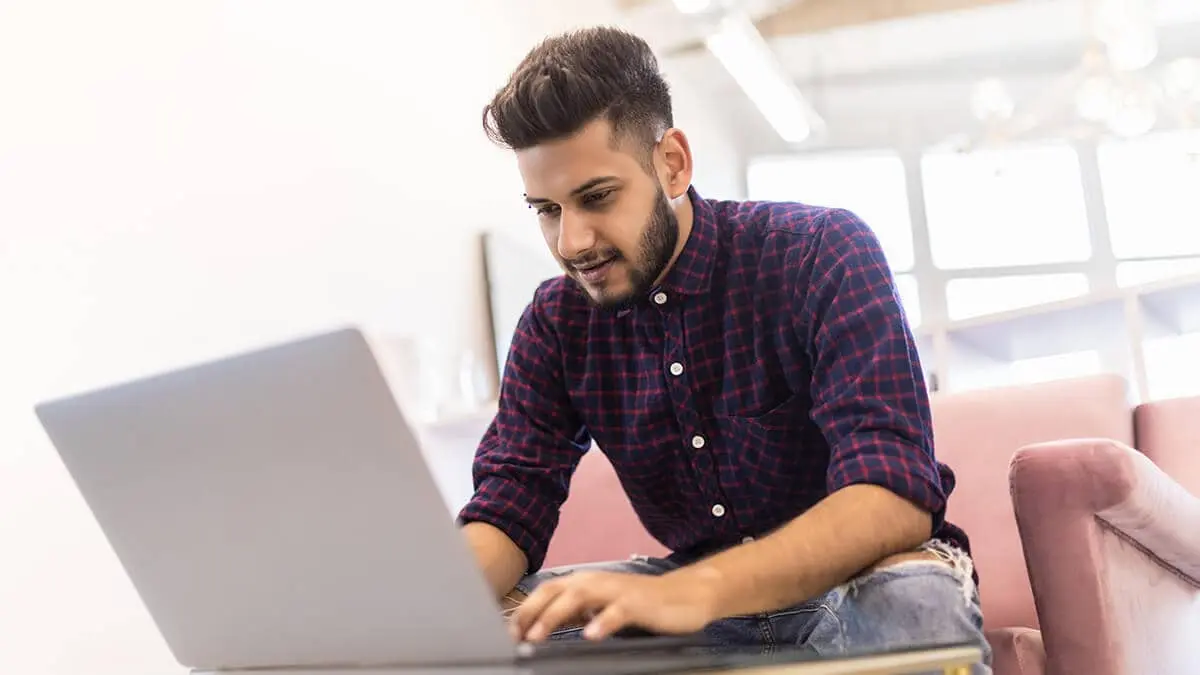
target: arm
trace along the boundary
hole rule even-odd
[[[819,232],[817,244],[788,266],[803,272],[794,276],[793,314],[799,339],[808,346],[811,366],[812,418],[822,430],[830,446],[827,498],[768,537],[737,547],[675,573],[693,577],[714,592],[713,611],[716,617],[769,611],[796,604],[824,592],[892,554],[910,551],[928,539],[943,519],[945,500],[934,457],[928,398],[913,338],[894,290],[892,276],[876,237],[860,220],[845,211],[831,211]]]
[[[1018,449],[1011,461],[1010,476],[1014,510],[1038,608],[1049,672],[1113,675],[1120,673],[1162,673],[1195,671],[1195,637],[1200,621],[1195,608],[1200,588],[1200,501],[1142,453],[1110,439],[1078,439],[1043,443]]]
[[[478,447],[473,466],[475,494],[458,515],[464,534],[498,599],[508,593],[523,575],[540,569],[557,522],[560,508],[567,495],[570,477],[588,446],[587,434],[570,404],[562,376],[557,342],[538,306],[544,290],[540,290],[518,323],[504,372],[497,414]]]
[[[514,588],[521,579],[528,568],[528,559],[523,550],[502,530],[485,521],[466,522],[462,529],[474,556],[496,598],[501,599]]]

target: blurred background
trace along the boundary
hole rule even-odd
[[[1125,374],[1133,401],[1200,394],[1200,141],[1200,2],[1193,0],[444,0],[435,3],[355,0],[132,1],[0,0],[0,550],[0,673],[180,673],[31,413],[37,401],[351,323],[368,329],[453,509],[470,491],[469,458],[486,422],[512,328],[538,282],[558,272],[526,207],[512,156],[488,143],[480,129],[480,109],[525,52],[543,35],[604,22],[637,31],[657,49],[674,92],[678,124],[693,140],[697,189],[705,198],[794,200],[853,209],[875,228],[886,249],[932,385],[940,393],[1104,372]]]

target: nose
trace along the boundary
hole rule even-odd
[[[560,217],[557,249],[562,259],[569,261],[594,248],[596,244],[595,232],[586,218],[575,214],[568,210],[564,210]]]

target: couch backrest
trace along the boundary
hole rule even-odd
[[[936,454],[956,473],[956,487],[948,505],[947,519],[965,529],[971,541],[973,557],[979,572],[981,595],[987,627],[1039,627],[1012,505],[1008,481],[1010,460],[1017,449],[1028,444],[1062,439],[1104,437],[1132,444],[1132,418],[1125,380],[1115,375],[1062,380],[1032,385],[935,395],[932,400]]]
[[[1137,447],[1168,475],[1193,494],[1200,497],[1200,396],[1157,401],[1140,405],[1135,409],[1134,418]]]
[[[980,578],[987,627],[1038,626],[1023,555],[1013,513],[1008,482],[1009,461],[1018,448],[1034,443],[1071,438],[1104,437],[1133,445],[1133,417],[1128,403],[1126,382],[1118,376],[1099,376],[1025,386],[936,395],[932,398],[937,456],[956,472],[957,484],[948,508],[948,518],[968,531]],[[546,566],[624,559],[634,554],[661,555],[667,551],[647,534],[634,513],[607,458],[595,448],[586,454],[573,478],[570,496],[562,508],[560,522],[546,559]],[[1166,421],[1184,410],[1148,408],[1139,438],[1144,437],[1156,448],[1173,447],[1160,430],[1179,428]],[[1200,488],[1200,467],[1196,468],[1195,488]],[[1193,417],[1200,425],[1200,409]]]
[[[657,556],[667,551],[645,531],[632,508],[608,459],[600,450],[594,448],[585,454],[572,479],[570,494],[560,512],[560,522],[547,553],[545,567],[582,563],[625,559],[635,554]]]

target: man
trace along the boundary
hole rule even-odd
[[[976,640],[986,649],[966,535],[943,518],[954,474],[935,460],[927,394],[915,346],[880,245],[869,228],[848,211],[794,204],[705,201],[691,186],[693,160],[686,135],[673,126],[670,96],[652,52],[642,40],[615,29],[588,29],[549,39],[531,51],[483,113],[488,136],[514,151],[530,207],[565,275],[542,284],[518,323],[503,379],[498,413],[478,448],[474,466],[476,492],[458,519],[498,600],[516,605],[510,621],[517,638],[534,641],[555,637],[603,638],[628,628],[664,634],[704,631],[714,640],[728,644],[787,643],[829,652],[937,641]],[[674,553],[666,559],[637,559],[578,570],[540,571],[574,467],[593,441],[611,460],[645,528]]]

